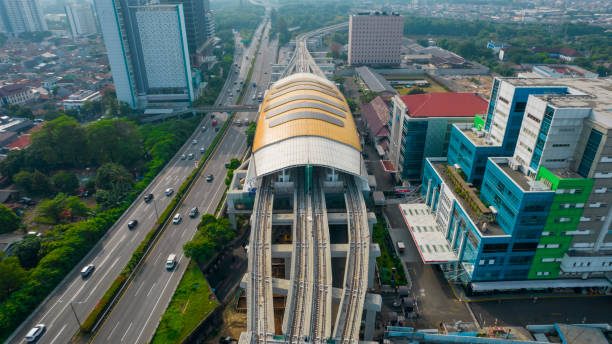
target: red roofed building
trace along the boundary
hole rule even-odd
[[[9,149],[10,150],[19,150],[24,149],[31,145],[32,141],[31,140],[31,134],[41,129],[44,124],[45,123],[39,123],[39,124],[32,128],[26,133],[20,136],[16,140],[5,146],[5,148]]]
[[[486,114],[488,103],[476,93],[429,93],[415,95],[397,96],[392,98],[392,106],[391,130],[387,155],[394,166],[400,173],[401,179],[408,181],[417,182],[421,180],[423,162],[425,157],[446,157],[451,128],[454,123],[470,123],[474,121],[474,115]]]
[[[380,95],[369,103],[360,105],[362,115],[365,120],[367,129],[371,140],[374,144],[380,156],[383,156],[388,144],[389,129],[388,125],[390,118],[390,112],[389,101],[384,100]]]

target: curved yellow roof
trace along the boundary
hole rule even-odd
[[[316,75],[307,73],[298,73],[277,81],[270,89],[266,95],[261,106],[253,146],[253,152],[272,144],[291,138],[305,136],[314,136],[326,138],[352,147],[361,152],[361,147],[353,116],[344,97],[334,84]]]

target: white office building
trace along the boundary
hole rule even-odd
[[[349,40],[348,61],[350,65],[396,65],[400,64],[400,52],[404,23],[404,17],[396,13],[378,12],[365,12],[350,16],[349,25]]]
[[[132,108],[161,107],[181,108],[189,106],[194,99],[184,13],[182,4],[160,5],[135,5],[124,0],[95,0],[96,9],[101,26],[118,99],[129,104]]]
[[[0,30],[16,35],[25,32],[47,31],[47,26],[41,9],[38,0],[0,0]]]
[[[80,5],[69,5],[65,6],[66,17],[69,24],[72,36],[76,38],[80,36],[84,36],[93,34],[97,32],[96,24],[91,6],[92,5],[86,4]]]

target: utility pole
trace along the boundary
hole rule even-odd
[[[81,322],[80,322],[78,317],[73,306],[72,301],[70,301],[69,304],[71,308],[77,322],[80,328],[81,326],[82,328]]]

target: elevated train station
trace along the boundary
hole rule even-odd
[[[234,224],[239,213],[249,215],[251,227],[248,255],[248,272],[241,282],[247,293],[247,331],[241,335],[240,343],[270,342],[275,343],[355,343],[360,340],[371,340],[377,311],[382,307],[380,295],[367,293],[373,284],[375,259],[380,253],[378,246],[371,243],[371,232],[377,217],[366,209],[371,194],[355,122],[345,99],[333,83],[323,77],[314,64],[309,64],[310,54],[298,45],[295,72],[272,85],[261,103],[251,157],[234,174],[227,196],[227,213]],[[273,296],[285,296],[284,314],[274,314]]]

